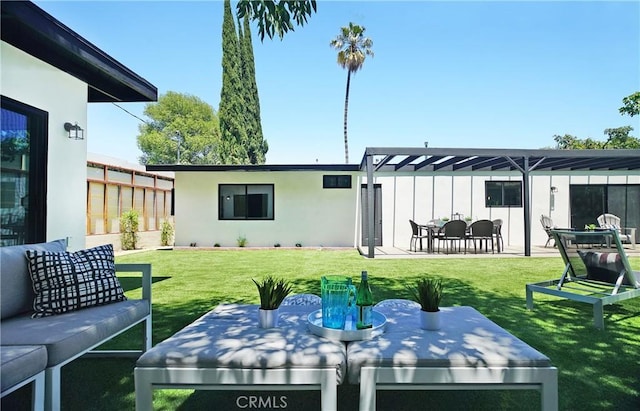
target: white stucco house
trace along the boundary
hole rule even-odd
[[[60,238],[68,238],[70,250],[84,248],[87,220],[87,139],[91,137],[91,131],[87,126],[87,103],[157,101],[157,88],[31,2],[2,1],[0,5],[2,13],[0,50],[1,138],[2,145],[1,204],[0,210],[2,233],[1,245],[7,245],[38,242]]]
[[[607,212],[621,216],[623,226],[640,227],[640,150],[532,150],[421,148],[367,148],[359,165],[249,165],[245,166],[215,165],[161,165],[147,166],[148,171],[173,171],[175,175],[175,246],[236,246],[239,239],[246,239],[246,246],[334,246],[359,248],[366,256],[373,257],[376,246],[408,249],[411,236],[410,219],[420,223],[439,218],[503,219],[504,244],[522,247],[525,255],[530,255],[532,244],[543,246],[548,238],[539,221],[541,215],[550,216],[558,227],[581,227],[595,222],[598,215]]]

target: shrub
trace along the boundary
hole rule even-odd
[[[173,244],[173,239],[174,229],[171,223],[167,220],[166,220],[162,222],[161,231],[161,245],[164,246],[168,246]]]
[[[139,215],[137,211],[132,209],[121,214],[120,219],[121,249],[126,250],[135,250],[136,248],[139,237],[138,233],[139,227]]]

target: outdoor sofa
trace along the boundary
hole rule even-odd
[[[46,243],[0,247],[0,315],[1,377],[2,397],[33,381],[33,409],[60,410],[61,367],[89,352],[105,355],[138,355],[151,348],[151,266],[147,264],[113,264],[113,246],[102,246],[73,253],[66,252],[66,240],[59,240]],[[142,350],[130,351],[91,351],[108,340],[140,323],[144,323]],[[142,295],[140,299],[126,299],[119,282],[115,277],[114,269],[120,272],[142,273]],[[57,293],[52,288],[66,284],[75,287],[73,292],[63,286]],[[31,271],[42,274],[34,284],[29,268],[31,264]],[[34,290],[38,288],[38,299]],[[93,303],[99,304],[84,307]]]

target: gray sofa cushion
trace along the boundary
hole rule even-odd
[[[0,318],[5,319],[32,310],[34,294],[28,268],[26,254],[26,250],[36,250],[58,252],[64,252],[66,249],[66,241],[62,239],[50,242],[15,246],[0,247]]]
[[[27,314],[0,322],[0,345],[20,345],[41,344],[46,346],[48,354],[47,367],[59,364],[112,336],[126,326],[143,319],[149,314],[149,302],[145,300],[129,300],[42,318],[32,318]]]
[[[38,345],[36,346],[0,346],[0,359],[1,363],[0,368],[1,373],[0,378],[0,384],[2,392],[25,380],[34,376],[45,369],[47,362],[47,353],[44,346]]]
[[[72,253],[66,252],[59,253],[46,251],[26,250],[33,287],[36,294],[33,305],[34,311],[33,317],[39,317],[53,315],[88,307],[126,300],[121,286],[115,274],[114,252],[112,244],[108,244]]]

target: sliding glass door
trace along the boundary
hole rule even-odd
[[[47,127],[48,117],[47,113],[9,98],[2,96],[0,111],[1,126],[0,133],[1,152],[0,159],[0,246],[5,246],[46,241],[46,175]]]
[[[580,229],[589,224],[593,224],[597,225],[597,217],[602,214],[607,213],[613,214],[621,218],[621,226],[626,227],[640,227],[640,185],[631,185],[622,184],[618,185],[570,185],[570,194],[571,226]],[[640,242],[640,230],[636,230],[636,242]]]

